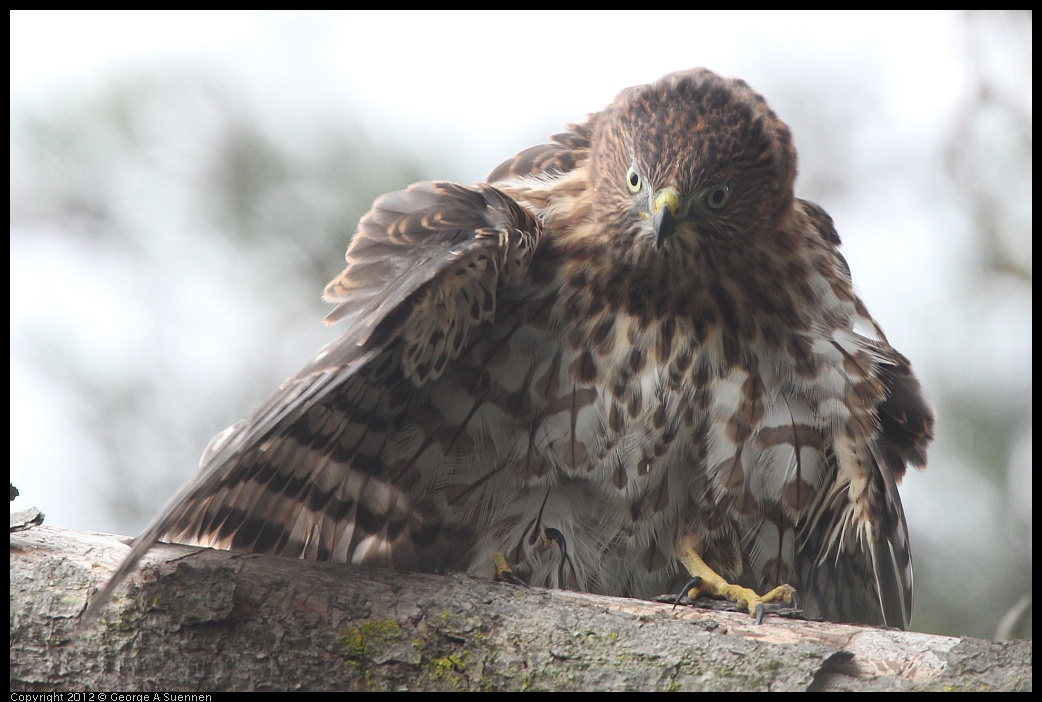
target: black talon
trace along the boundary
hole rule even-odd
[[[690,589],[697,587],[701,587],[704,582],[702,576],[696,576],[687,582],[680,592],[676,597],[673,609],[675,609],[682,599]]]
[[[560,550],[561,554],[560,562],[558,568],[558,576],[559,582],[565,582],[565,571],[566,567],[572,567],[570,557],[568,553],[566,541],[562,532],[555,528],[551,527],[545,527],[543,531],[545,538],[557,545]]]
[[[517,576],[511,571],[504,571],[499,573],[498,577],[505,582],[526,588],[530,587],[524,580]]]
[[[755,609],[755,623],[758,625],[762,624],[765,614],[765,606],[761,603],[757,603]]]
[[[567,558],[567,551],[565,539],[562,533],[555,528],[548,527],[544,529],[545,537],[556,543],[563,553]]]

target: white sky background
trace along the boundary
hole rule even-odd
[[[671,13],[659,19],[652,13],[513,13],[331,12],[21,11],[12,13],[12,98],[19,101],[54,89],[81,88],[113,71],[180,60],[222,66],[248,82],[263,81],[289,105],[300,99],[320,107],[326,102],[364,111],[394,139],[428,141],[430,137],[464,143],[477,136],[473,150],[486,168],[485,145],[498,145],[548,119],[575,121],[605,105],[622,87],[647,82],[679,68],[704,65],[725,74],[739,75],[756,85],[777,70],[798,70],[813,82],[816,72],[839,66],[886,83],[889,119],[900,120],[906,132],[935,129],[961,88],[961,70],[954,53],[958,49],[952,17],[941,14],[713,12]]]
[[[322,12],[94,12],[18,11],[11,14],[11,111],[33,108],[63,93],[84,93],[124,71],[181,64],[221,67],[276,121],[304,107],[360,117],[374,139],[430,152],[429,163],[445,163],[434,175],[473,183],[504,158],[602,107],[623,87],[651,81],[670,71],[700,65],[748,80],[791,125],[805,163],[814,161],[813,140],[789,115],[771,86],[800,87],[810,102],[798,107],[814,121],[803,129],[855,130],[837,156],[857,161],[870,176],[845,187],[863,194],[830,204],[827,193],[814,196],[835,218],[856,285],[893,344],[911,358],[928,389],[943,376],[947,382],[999,384],[1010,392],[1030,392],[1030,303],[993,290],[968,311],[960,279],[975,252],[973,233],[950,212],[940,173],[942,141],[954,128],[952,116],[968,91],[962,30],[953,15],[943,13],[767,12],[512,13]],[[114,529],[101,504],[84,492],[80,446],[55,434],[53,419],[63,401],[41,392],[48,384],[26,360],[25,333],[31,322],[46,316],[84,336],[82,344],[137,344],[131,326],[112,322],[125,316],[115,281],[76,270],[57,253],[20,246],[12,248],[12,480],[29,499],[13,506],[39,505],[52,524],[99,530]],[[950,466],[936,464],[936,451],[929,472],[910,475],[902,487],[914,538],[960,539],[949,515],[981,512],[974,499],[1002,502],[966,470],[954,486]],[[873,103],[845,103],[844,81],[857,100],[871,94]],[[70,288],[52,283],[65,280],[82,304],[70,306]],[[103,340],[89,337],[91,328],[109,330]],[[1024,450],[1030,486],[1030,438]],[[967,334],[970,324],[984,328],[984,334]]]

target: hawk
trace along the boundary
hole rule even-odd
[[[789,129],[747,83],[697,68],[623,91],[606,109],[502,163],[475,187],[427,181],[376,199],[346,252],[347,266],[325,289],[324,299],[337,305],[325,320],[343,324],[344,332],[246,418],[213,439],[196,474],[145,530],[93,606],[98,607],[156,540],[419,571],[451,570],[610,595],[648,597],[677,589],[729,599],[760,617],[767,602],[791,603],[794,587],[807,614],[830,620],[908,626],[913,587],[907,527],[897,487],[908,465],[924,468],[934,420],[906,358],[894,349],[855,292],[832,220],[819,206],[794,197],[797,157]]]

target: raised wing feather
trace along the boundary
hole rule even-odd
[[[488,175],[487,182],[492,183],[516,178],[536,176],[544,174],[560,175],[572,171],[589,157],[590,145],[590,122],[579,125],[568,125],[570,131],[551,136],[549,142],[525,149],[499,165]]]
[[[284,383],[251,416],[218,435],[204,454],[200,470],[173,498],[133,544],[130,553],[90,607],[88,615],[95,613],[156,540],[169,539],[310,558],[345,560],[360,548],[361,529],[352,537],[350,525],[360,523],[369,534],[403,528],[424,529],[423,515],[412,514],[397,487],[381,476],[378,458],[381,431],[408,394],[401,386],[421,386],[438,375],[465,349],[472,332],[495,315],[498,290],[521,283],[541,234],[541,226],[526,210],[494,187],[483,185],[472,188],[434,181],[380,197],[363,220],[346,256],[349,265],[325,290],[325,300],[338,303],[326,322],[348,321],[344,335],[328,345],[298,373]]]

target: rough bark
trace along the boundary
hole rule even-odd
[[[995,642],[787,619],[773,614],[758,626],[746,614],[571,592],[521,588],[459,575],[413,574],[168,545],[158,546],[95,622],[79,622],[87,603],[127,551],[124,538],[28,524],[11,535],[11,690],[25,691],[456,690],[1031,690],[1031,641]]]

